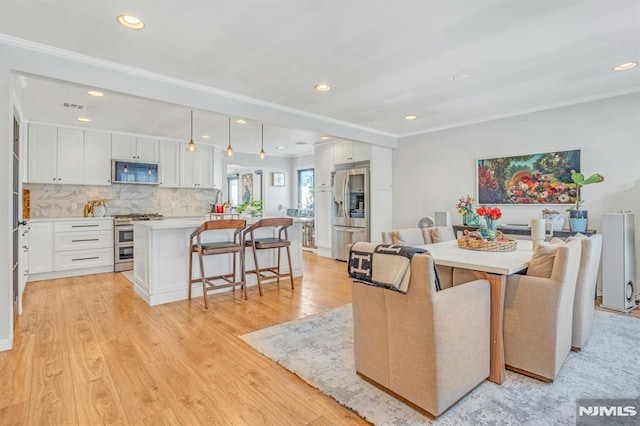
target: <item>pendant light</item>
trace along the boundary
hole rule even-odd
[[[190,119],[190,140],[187,146],[186,151],[189,152],[194,152],[197,150],[195,144],[193,140],[193,110],[191,110]]]
[[[231,117],[229,117],[228,120],[228,132],[229,130],[228,137],[229,137],[227,150],[227,155],[228,157],[232,157],[233,153],[233,149],[231,145]]]
[[[264,126],[262,123],[261,128],[261,150],[259,154],[260,159],[263,160],[264,160],[265,156],[264,145]]]

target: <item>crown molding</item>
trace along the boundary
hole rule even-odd
[[[528,114],[590,102],[640,92],[640,87],[620,90],[597,95],[584,97],[562,102],[548,104],[521,110],[500,114],[498,114],[464,122],[459,122],[448,125],[440,126],[420,131],[402,134],[398,135],[398,139],[425,134],[483,123]]]
[[[81,63],[115,71],[130,75],[200,92],[250,104],[295,115],[374,134],[386,137],[397,138],[396,134],[321,115],[259,99],[188,81],[147,70],[130,66],[43,44],[6,35],[0,33],[0,44],[3,44]]]

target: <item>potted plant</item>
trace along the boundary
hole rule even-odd
[[[250,216],[261,216],[263,212],[263,204],[262,200],[249,200],[238,205],[238,210],[237,208],[238,213],[244,213]]]
[[[584,175],[573,170],[571,170],[572,184],[568,184],[570,188],[575,189],[576,195],[576,204],[566,210],[570,212],[570,229],[574,232],[581,232],[586,230],[587,225],[588,211],[580,209],[580,205],[584,202],[581,197],[581,190],[583,186],[590,184],[598,183],[603,181],[604,177],[597,173],[593,174],[585,179]]]

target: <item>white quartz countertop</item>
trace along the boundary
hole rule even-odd
[[[62,217],[40,218],[34,218],[26,219],[29,223],[48,222],[53,222],[76,221],[113,221],[113,218],[108,216],[102,217],[86,217],[81,216],[77,217]]]
[[[133,222],[135,226],[140,226],[156,230],[180,229],[187,228],[195,228],[204,222],[203,217],[195,217],[193,218],[166,218],[163,220],[141,221]],[[308,222],[308,218],[293,218],[293,223],[299,223]],[[246,220],[248,225],[252,224],[263,218],[247,218]]]

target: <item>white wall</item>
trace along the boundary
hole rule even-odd
[[[459,197],[470,194],[476,197],[476,159],[579,148],[581,152],[581,171],[586,174],[601,173],[605,178],[604,182],[583,188],[584,209],[589,210],[589,228],[599,229],[603,213],[628,210],[636,212],[636,246],[640,247],[640,141],[640,94],[636,93],[572,106],[400,139],[393,161],[393,228],[413,226],[419,216],[442,210],[451,210],[454,223],[461,224],[461,217],[455,213],[455,206]],[[540,217],[542,206],[501,206],[504,213],[501,223],[528,223],[533,218]],[[636,251],[640,259],[640,250]]]
[[[12,345],[12,277],[11,273],[12,259],[12,213],[12,151],[13,147],[12,142],[13,105],[10,87],[9,68],[6,57],[0,45],[0,170],[0,193],[3,194],[0,209],[0,350],[9,349]]]

